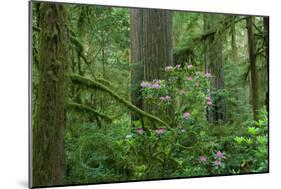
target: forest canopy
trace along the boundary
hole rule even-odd
[[[186,177],[268,172],[268,160],[269,60],[268,56],[269,18],[260,16],[201,13],[169,10],[111,7],[107,6],[32,2],[32,74],[32,187],[70,185]]]

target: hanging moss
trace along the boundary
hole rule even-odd
[[[112,118],[105,114],[99,112],[88,106],[81,104],[73,102],[69,102],[68,105],[68,107],[78,109],[87,111],[94,114],[94,115],[99,117],[109,122],[112,122]]]

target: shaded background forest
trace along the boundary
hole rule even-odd
[[[184,12],[163,10],[108,7],[103,6],[42,3],[34,3],[32,5],[32,74],[33,178],[33,186],[42,186],[153,179],[262,172],[268,171],[268,133],[267,129],[268,95],[268,17],[230,15]]]

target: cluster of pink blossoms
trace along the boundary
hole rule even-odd
[[[147,81],[142,81],[140,85],[142,88],[148,88],[159,89],[161,87],[160,82],[159,80],[153,80],[151,83]]]
[[[144,81],[142,81],[140,85],[140,86],[144,88],[149,87],[152,85],[148,82]]]
[[[199,157],[199,161],[202,162],[206,162],[207,161],[207,157],[203,155]]]
[[[183,115],[183,118],[187,120],[188,119],[190,118],[190,113],[189,112],[185,112]]]
[[[173,66],[166,66],[165,68],[165,72],[172,72],[174,68]],[[179,64],[178,64],[174,67],[177,69],[181,69],[181,65]]]
[[[217,151],[216,154],[216,158],[215,156],[216,160],[212,163],[216,166],[220,166],[222,163],[222,159],[226,158],[224,157],[224,153],[220,151]]]
[[[166,132],[166,128],[159,127],[161,128],[158,128],[154,131],[158,134],[156,135],[160,135]],[[142,128],[136,128],[135,131],[137,134],[142,135],[144,133],[144,129]]]
[[[171,100],[171,96],[167,96],[169,95],[161,97],[160,96],[160,100],[163,101],[167,101]]]
[[[206,97],[207,103],[207,105],[212,105],[211,97],[209,96]]]
[[[215,160],[214,163],[215,166],[220,166],[221,165],[221,161],[219,160]]]
[[[166,132],[166,128],[160,128],[162,127],[156,129],[157,136],[158,135],[162,134]]]
[[[190,65],[187,66],[188,69],[191,69],[192,67],[191,63]]]
[[[180,63],[179,65],[178,63],[176,66],[177,69],[180,69],[181,67]]]
[[[143,128],[136,128],[136,133],[139,133],[137,134],[142,135],[144,132]]]
[[[218,158],[224,158],[224,156],[223,152],[219,151],[217,151],[216,156]]]
[[[171,66],[166,66],[165,69],[166,72],[170,72],[173,71],[173,67]]]
[[[222,164],[222,159],[226,158],[224,157],[224,153],[220,151],[217,151],[215,156],[215,160],[213,161],[213,165],[217,166],[221,166]],[[203,155],[202,154],[199,158],[199,161],[202,163],[206,163],[207,161],[207,157]]]

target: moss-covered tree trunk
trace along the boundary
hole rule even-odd
[[[256,61],[256,40],[255,38],[253,29],[254,17],[248,17],[246,21],[247,25],[248,43],[249,58],[250,64],[251,85],[251,89],[252,95],[251,94],[252,100],[252,108],[254,120],[258,120],[258,112],[257,112],[259,108],[259,102],[258,83],[258,77]]]
[[[265,50],[266,58],[265,56],[266,66],[266,81],[269,81],[269,17],[264,17],[263,20],[264,28],[264,32],[265,36],[264,34],[265,46]],[[269,94],[268,90],[269,90],[267,86],[266,90],[265,101],[265,105],[268,112],[269,110]]]
[[[163,69],[167,66],[173,64],[172,43],[172,19],[171,12],[166,10],[142,9],[130,9],[131,23],[131,54],[132,70],[131,74],[133,90],[132,95],[132,101],[137,107],[144,108],[147,112],[154,113],[158,111],[157,107],[152,105],[147,102],[143,102],[140,96],[139,90],[140,90],[139,84],[142,80],[151,81],[154,79],[164,79]]]
[[[224,89],[224,70],[223,66],[224,64],[222,39],[219,36],[219,29],[221,20],[221,16],[217,15],[204,14],[204,32],[205,40],[204,44],[205,52],[205,71],[212,74],[211,90],[211,94],[213,101],[212,107],[207,109],[207,113],[208,121],[212,123],[221,120],[225,120],[225,105],[224,100],[222,96],[212,95],[212,93],[216,93],[220,90]]]
[[[65,75],[68,63],[68,48],[69,34],[67,26],[67,13],[63,5],[45,3],[41,3],[40,8],[40,26],[41,28],[39,36],[39,74],[37,118],[35,125],[33,127],[33,137],[32,174],[33,187],[40,186],[63,185],[64,165],[64,133],[66,121],[66,88]]]

